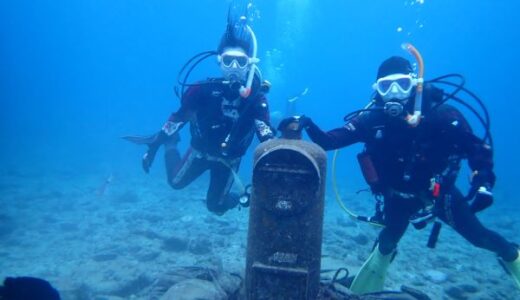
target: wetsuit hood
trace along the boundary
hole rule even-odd
[[[399,56],[392,56],[381,63],[378,69],[376,80],[389,75],[394,74],[409,74],[413,73],[413,69],[410,62],[404,58]]]

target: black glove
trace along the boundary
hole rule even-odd
[[[493,188],[494,184],[495,184],[496,178],[495,174],[490,170],[480,170],[474,172],[471,181],[471,186],[476,188],[477,189],[483,186],[489,189]]]
[[[148,151],[143,155],[142,162],[142,167],[145,172],[148,173],[156,155],[157,151],[159,150],[160,146],[164,144],[169,137],[162,129],[161,131],[160,131],[156,134],[154,140],[149,143],[148,144]]]
[[[487,187],[481,186],[477,191],[473,201],[471,202],[470,206],[471,210],[475,213],[479,212],[489,207],[493,204],[494,200],[492,192],[486,188]]]
[[[307,128],[312,122],[312,120],[308,117],[304,115],[300,115],[302,116],[294,116],[288,117],[283,119],[278,126],[278,130],[283,132],[284,131],[289,129],[295,131],[300,131],[303,129]],[[293,126],[295,127],[290,127]]]
[[[142,159],[142,167],[145,172],[145,173],[149,173],[150,169],[151,166],[154,160],[157,150],[153,151],[152,152],[150,148],[143,156]],[[158,150],[158,147],[157,148]]]
[[[475,171],[472,177],[471,182],[471,188],[469,193],[467,197],[468,200],[473,200],[470,204],[471,210],[476,213],[485,209],[492,205],[494,200],[491,190],[494,185],[496,180],[496,176],[492,171],[486,170],[482,170],[480,171]]]

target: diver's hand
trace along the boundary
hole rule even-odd
[[[475,193],[481,187],[485,187],[490,190],[494,185],[496,180],[496,177],[492,170],[479,170],[478,171],[474,171],[471,176],[471,183],[472,189],[473,189]]]
[[[490,189],[485,186],[480,186],[477,191],[473,201],[471,202],[470,207],[471,209],[474,213],[479,212],[487,208],[493,204],[494,200],[493,194]]]
[[[281,121],[278,127],[278,130],[283,132],[283,131],[287,130],[300,131],[307,128],[312,122],[310,118],[304,115],[300,115],[302,116],[293,116],[285,118]]]
[[[494,173],[490,170],[481,170],[477,171],[474,171],[471,177],[471,187],[466,200],[472,200],[470,207],[473,212],[478,212],[483,210],[491,206],[494,200],[493,195],[491,191],[496,181],[496,177]]]
[[[145,172],[146,173],[148,174],[150,170],[150,168],[153,162],[155,154],[153,154],[149,151],[148,151],[143,155],[142,162],[142,167]]]
[[[148,144],[148,151],[143,155],[142,162],[142,167],[145,172],[145,173],[149,173],[150,169],[152,165],[157,152],[161,145],[163,145],[168,139],[175,138],[175,136],[168,136],[166,132],[163,131],[165,130],[160,130],[155,136],[154,140]]]

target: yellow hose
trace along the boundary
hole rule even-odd
[[[361,219],[360,216],[354,213],[346,207],[346,206],[341,198],[337,185],[336,168],[336,166],[337,158],[339,154],[339,150],[335,150],[333,157],[332,166],[332,183],[335,195],[336,200],[340,207],[353,219],[357,221],[363,221],[375,226],[380,227],[384,227],[384,225],[383,224],[371,221],[369,217],[366,221]]]
[[[340,207],[352,218],[356,220],[357,220],[358,216],[347,208],[342,200],[337,186],[336,167],[336,163],[339,152],[339,150],[335,150],[332,163],[332,182],[336,200]]]

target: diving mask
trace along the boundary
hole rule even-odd
[[[221,66],[228,68],[245,68],[248,66],[249,62],[249,57],[244,53],[240,51],[230,51],[226,52],[221,55],[220,55],[219,59]]]
[[[250,65],[256,63],[253,58],[248,57],[241,49],[235,49],[228,49],[218,56],[218,62],[220,63],[220,67],[223,73],[224,78],[231,81],[246,81],[247,77],[250,67]]]
[[[417,84],[417,79],[410,74],[393,74],[378,79],[373,87],[379,94],[383,99],[386,102],[393,99],[404,100],[410,97],[412,90]]]

